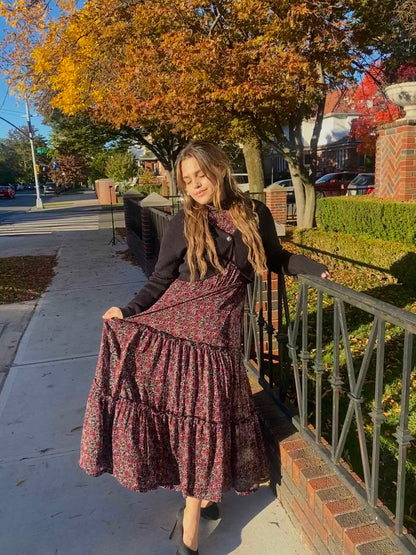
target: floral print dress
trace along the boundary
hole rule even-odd
[[[81,446],[80,466],[90,475],[97,476],[105,472],[112,473],[121,484],[135,491],[142,492],[161,487],[178,490],[185,495],[220,502],[223,491],[233,489],[242,494],[251,493],[268,475],[268,467],[258,421],[252,404],[250,387],[242,359],[242,320],[246,288],[246,281],[231,260],[224,272],[198,282],[174,281],[160,299],[149,310],[127,318],[107,320],[104,325],[98,365],[87,403]],[[228,214],[211,211],[210,216],[214,224],[228,232],[235,231]]]

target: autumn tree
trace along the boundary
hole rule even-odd
[[[338,8],[294,2],[270,10],[269,2],[230,2],[219,5],[171,0],[167,2],[144,2],[130,7],[91,2],[69,19],[61,20],[49,34],[44,45],[34,50],[35,67],[39,90],[54,91],[51,102],[69,114],[93,105],[96,116],[106,121],[131,127],[139,122],[155,136],[176,130],[183,136],[208,136],[241,143],[253,189],[261,190],[264,182],[260,162],[260,140],[271,142],[288,161],[294,179],[298,206],[298,221],[301,226],[310,226],[313,220],[314,190],[308,173],[303,165],[303,147],[300,134],[302,120],[319,111],[313,145],[317,143],[326,89],[324,69],[339,76],[349,67],[348,44],[344,42],[345,34],[334,25],[345,13]]]
[[[395,9],[398,19],[403,27],[408,32],[410,37],[414,39],[416,38],[416,0],[403,0],[402,2],[398,2]]]
[[[172,0],[116,4],[109,0],[91,0],[78,10],[67,8],[58,20],[48,24],[43,39],[31,52],[31,73],[32,89],[41,101],[45,100],[67,114],[90,111],[101,121],[135,130],[140,141],[150,149],[170,172],[177,152],[187,138],[201,137],[240,143],[244,151],[251,184],[256,188],[262,188],[262,173],[259,161],[260,141],[270,143],[287,160],[294,180],[299,227],[312,226],[314,211],[314,178],[317,147],[326,92],[349,79],[373,46],[373,31],[381,32],[377,11],[384,10],[390,2],[348,1],[305,2],[300,0],[285,2],[250,0],[214,2]],[[311,144],[312,163],[310,169],[304,166],[301,125],[304,118],[314,118],[315,126]],[[370,3],[375,22],[371,25],[367,14]],[[16,5],[25,18],[21,5],[29,7],[24,1]],[[362,33],[361,20],[369,34]]]
[[[0,13],[10,26],[1,45],[2,53],[1,65],[8,78],[14,93],[21,96],[34,95],[39,113],[49,116],[53,108],[57,108],[67,115],[73,115],[88,112],[91,118],[110,125],[120,131],[120,135],[135,145],[144,145],[159,159],[167,171],[168,177],[172,179],[174,162],[179,151],[188,139],[177,133],[173,126],[157,119],[156,114],[139,121],[135,117],[123,119],[118,112],[129,112],[128,99],[118,98],[114,106],[114,97],[109,98],[111,117],[106,118],[97,102],[90,103],[91,95],[86,95],[83,102],[79,100],[83,94],[94,87],[94,79],[111,81],[118,64],[97,68],[97,59],[94,66],[93,59],[95,55],[100,56],[112,47],[111,39],[105,46],[105,41],[117,27],[117,16],[129,10],[122,6],[115,6],[113,2],[103,2],[97,11],[94,6],[88,5],[77,12],[75,3],[70,0],[58,0],[52,10],[50,3],[42,0],[35,3],[23,0],[1,0],[0,5]],[[62,74],[54,76],[52,66],[55,61],[67,78],[63,84],[79,88],[78,93],[79,99],[70,106],[56,98],[57,84]],[[51,47],[56,46],[51,51],[52,63],[45,65],[45,72],[37,72],[34,66],[34,54],[37,48]],[[124,22],[124,31],[128,36],[130,15]],[[106,22],[113,24],[107,34],[105,28]],[[97,86],[97,92],[106,95],[102,87]],[[92,74],[82,73],[88,67],[87,60]],[[96,17],[102,9],[101,19]],[[88,41],[88,27],[91,32]],[[77,50],[78,39],[81,48]]]
[[[88,174],[88,167],[83,158],[74,154],[58,154],[55,159],[55,162],[53,167],[49,173],[51,179],[61,188],[75,188],[87,180]]]
[[[374,156],[376,149],[376,130],[377,126],[396,120],[400,116],[401,112],[400,108],[388,100],[383,90],[382,85],[384,77],[384,69],[378,64],[370,68],[356,88],[351,96],[351,100],[360,116],[352,121],[350,134],[351,138],[362,141],[357,150],[361,153]]]

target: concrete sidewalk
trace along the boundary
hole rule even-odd
[[[161,489],[144,494],[137,494],[122,487],[109,474],[98,478],[87,477],[78,467],[79,445],[86,399],[93,376],[99,348],[102,324],[101,314],[111,305],[123,305],[146,280],[142,271],[121,258],[117,252],[127,248],[121,244],[111,245],[111,217],[107,213],[98,230],[66,232],[36,238],[23,244],[20,237],[1,238],[2,256],[31,253],[30,244],[44,254],[57,252],[58,260],[55,277],[49,288],[35,305],[0,395],[0,553],[7,555],[47,555],[52,554],[95,555],[167,555],[176,553],[175,544],[167,539],[177,510],[182,503],[182,495]],[[254,495],[241,498],[230,492],[226,494],[221,505],[222,519],[217,523],[202,523],[200,555],[252,554],[304,554],[308,552],[284,510],[269,488],[263,487]]]

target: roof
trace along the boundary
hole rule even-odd
[[[142,200],[140,201],[140,205],[143,207],[162,207],[171,206],[171,201],[160,195],[154,192],[152,192],[146,197]]]
[[[335,89],[327,94],[324,111],[324,115],[335,113],[355,114],[357,110],[351,97],[352,89]]]

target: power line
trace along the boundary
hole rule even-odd
[[[18,111],[5,108],[0,108],[0,111],[3,112],[8,113],[22,115],[20,116],[24,117],[24,115],[22,111]]]
[[[2,102],[0,109],[3,109],[4,105],[9,94],[9,85],[8,85]]]

